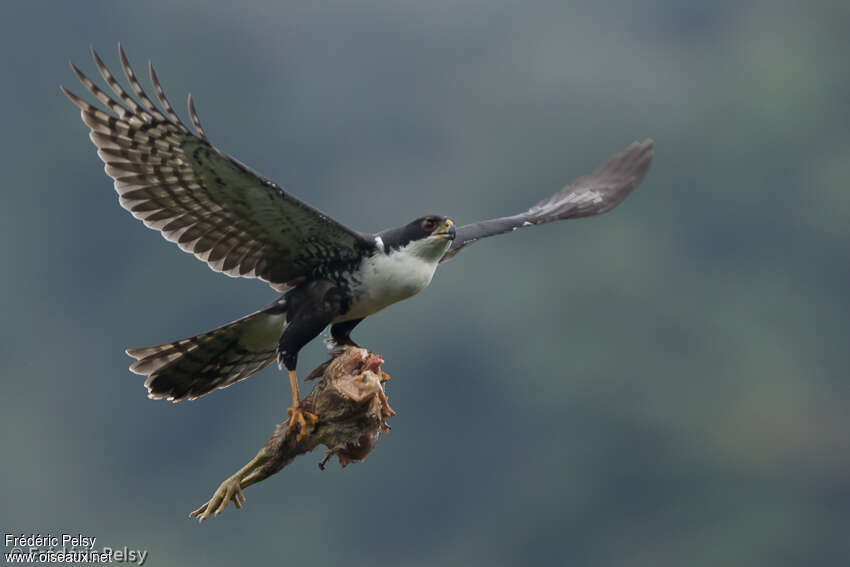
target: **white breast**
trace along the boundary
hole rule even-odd
[[[402,249],[393,251],[389,254],[379,253],[363,260],[357,272],[349,279],[353,300],[350,310],[334,322],[356,319],[368,316],[394,303],[415,295],[428,286],[439,262],[426,259]]]

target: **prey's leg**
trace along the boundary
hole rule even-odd
[[[197,517],[200,523],[212,515],[217,517],[226,507],[231,500],[237,508],[241,509],[246,500],[241,490],[262,479],[251,475],[271,458],[270,454],[262,451],[233,475],[221,483],[211,499],[197,509],[190,513],[189,518]]]

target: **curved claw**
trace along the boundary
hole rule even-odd
[[[289,417],[289,422],[287,434],[291,434],[294,430],[297,424],[299,427],[296,437],[296,441],[299,442],[305,437],[307,433],[311,432],[313,427],[319,420],[318,416],[312,413],[305,411],[300,405],[296,405],[287,409],[287,413]]]

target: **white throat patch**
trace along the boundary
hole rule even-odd
[[[358,269],[349,279],[349,283],[353,300],[350,310],[343,316],[333,322],[337,322],[366,317],[394,303],[417,294],[429,285],[440,260],[451,242],[441,237],[430,237],[413,241],[398,249],[391,249],[388,254],[383,252],[382,241],[378,253],[363,260]]]

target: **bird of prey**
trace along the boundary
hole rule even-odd
[[[216,270],[233,277],[260,278],[281,294],[270,306],[216,329],[199,335],[151,347],[127,349],[127,353],[136,359],[129,370],[145,376],[149,398],[193,399],[246,378],[277,360],[289,373],[292,392],[289,426],[300,438],[318,419],[300,407],[296,371],[299,350],[330,325],[331,340],[340,345],[355,345],[349,334],[364,318],[425,289],[438,266],[474,242],[523,227],[605,213],[621,203],[643,179],[652,161],[653,141],[635,142],[623,152],[614,155],[593,173],[578,179],[519,214],[458,226],[445,216],[425,215],[399,227],[371,233],[351,229],[292,195],[279,185],[212,146],[201,125],[190,93],[188,111],[194,132],[175,113],[151,64],[148,71],[159,106],[144,91],[119,43],[118,54],[131,93],[121,85],[92,48],[93,61],[114,97],[99,87],[71,63],[75,75],[105,108],[93,106],[61,86],[63,92],[77,107],[118,194],[120,205],[142,222]]]

